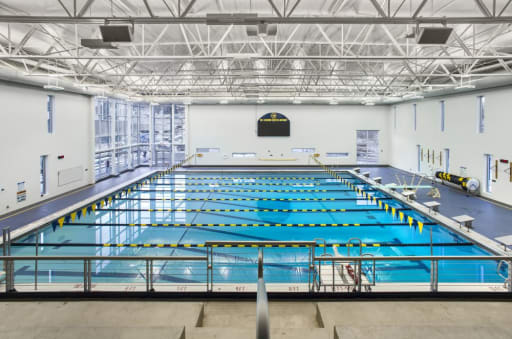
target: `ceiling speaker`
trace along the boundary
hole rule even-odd
[[[132,33],[133,35],[132,27],[127,25],[104,25],[99,27],[102,35],[103,42],[132,42]]]
[[[430,44],[441,45],[446,43],[450,36],[452,32],[453,28],[447,27],[423,27],[425,28],[420,28],[419,32],[417,36],[417,44]]]
[[[117,49],[117,47],[113,45],[109,42],[105,42],[101,39],[81,39],[81,45],[84,47],[92,49]]]

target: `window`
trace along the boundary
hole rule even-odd
[[[256,156],[256,153],[250,152],[234,152],[233,154],[232,152],[232,157],[235,158],[252,158]]]
[[[379,161],[379,147],[378,130],[357,130],[357,164],[377,164]]]
[[[486,175],[486,186],[485,188],[487,193],[491,193],[492,191],[492,155],[488,154],[485,155]]]
[[[44,155],[40,157],[40,192],[41,196],[45,195],[47,192],[47,180],[46,176],[47,168],[47,155]]]
[[[315,152],[315,148],[292,148],[292,152],[297,153],[313,153]]]
[[[397,129],[397,107],[395,106],[393,107],[394,113],[394,129]]]
[[[220,152],[220,148],[196,148],[196,153],[216,153]]]
[[[347,152],[327,152],[326,155],[326,157],[332,157],[343,158],[347,158],[349,155],[349,153]]]
[[[484,129],[485,125],[484,126],[485,112],[485,97],[483,96],[478,96],[478,124],[477,128],[479,134],[484,133]]]
[[[445,130],[445,102],[443,99],[441,102],[440,100],[441,117],[441,132],[444,132]]]
[[[417,129],[417,104],[413,104],[413,117],[414,131],[418,130]]]
[[[47,98],[47,129],[49,134],[53,134],[53,123],[55,104],[55,100],[53,95],[48,95]]]

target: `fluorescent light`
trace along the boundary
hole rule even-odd
[[[363,102],[364,105],[369,106],[375,106],[375,102]]]
[[[64,88],[60,86],[47,84],[48,85],[44,85],[43,88],[45,89],[57,91],[61,91],[65,89]]]
[[[229,102],[229,100],[225,99],[223,99],[218,102],[221,104],[228,104]]]
[[[294,104],[301,104],[302,101],[300,99],[294,98],[292,102]]]
[[[409,93],[402,96],[403,99],[424,99],[424,96],[421,95],[417,93],[413,92],[414,93]]]
[[[150,102],[151,107],[152,106],[156,106],[161,105],[159,103],[155,102]]]
[[[475,85],[471,84],[462,84],[454,88],[457,90],[464,89],[475,89],[476,87]]]
[[[263,99],[259,98],[257,101],[258,104],[262,104],[266,101]]]
[[[339,103],[335,100],[333,99],[331,100],[330,100],[329,104],[332,105],[336,105]]]

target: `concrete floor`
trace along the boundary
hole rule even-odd
[[[28,302],[0,302],[0,339],[72,338],[76,339],[105,338],[129,339],[134,338],[168,339],[255,338],[255,302],[210,302],[127,301],[117,302],[110,301]],[[480,339],[512,338],[512,324],[510,317],[512,306],[510,302],[468,301],[464,302],[436,301],[363,301],[331,302],[277,302],[270,302],[271,326],[272,338],[317,339],[337,338],[366,339],[370,338],[397,339],[439,339],[443,338]]]

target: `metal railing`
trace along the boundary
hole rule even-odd
[[[4,261],[4,266],[6,271],[5,288],[5,292],[16,292],[16,286],[14,280],[14,266],[15,262],[26,261],[34,261],[37,263],[43,261],[56,261],[58,262],[67,261],[83,263],[83,292],[91,292],[93,279],[92,262],[111,261],[143,261],[145,268],[145,275],[143,275],[146,286],[146,292],[150,292],[154,291],[154,275],[153,264],[155,261],[162,262],[179,262],[202,261],[207,262],[207,256],[1,256],[0,261]],[[35,290],[37,290],[37,285],[35,285]],[[35,282],[37,284],[37,279]]]
[[[26,284],[34,284],[32,291],[38,291],[38,265],[40,274],[58,270],[54,265],[63,265],[61,271],[69,275],[64,281],[73,281],[83,284],[83,292],[90,292],[103,289],[106,275],[113,284],[109,288],[117,291],[130,284],[123,281],[123,276],[130,280],[134,275],[139,288],[149,292],[155,291],[154,281],[161,281],[155,290],[168,290],[169,285],[182,286],[194,285],[193,291],[213,292],[214,283],[221,285],[221,280],[233,287],[231,276],[227,278],[214,274],[214,270],[220,259],[228,257],[228,262],[221,262],[216,274],[227,268],[234,272],[238,269],[250,270],[246,264],[254,264],[254,254],[251,254],[250,249],[258,250],[258,289],[264,266],[275,270],[276,261],[263,264],[263,249],[268,248],[274,254],[282,248],[299,247],[304,251],[301,259],[297,259],[291,264],[307,272],[307,288],[304,279],[302,292],[306,290],[312,293],[324,293],[344,291],[369,292],[376,286],[382,286],[382,282],[394,283],[393,291],[405,291],[399,283],[395,283],[397,263],[403,262],[416,263],[415,268],[430,272],[430,277],[421,281],[430,292],[439,291],[439,267],[443,264],[444,283],[453,277],[460,282],[478,285],[486,279],[475,278],[475,263],[484,266],[479,262],[496,264],[485,267],[487,274],[492,273],[492,285],[504,283],[504,291],[512,292],[512,256],[397,256],[377,257],[367,253],[357,256],[344,256],[335,251],[333,255],[325,253],[326,242],[308,241],[211,241],[204,244],[206,255],[188,256],[11,256],[9,233],[4,232],[4,255],[0,259],[5,271],[5,292],[13,292],[22,284],[14,279],[20,274],[23,282],[32,274],[21,265],[16,266],[19,271],[15,271],[15,263],[34,261],[35,265],[34,280]],[[49,278],[43,286],[57,291],[62,285]],[[236,250],[243,250],[244,261],[235,262]],[[416,276],[411,271],[403,270],[407,275],[403,281],[408,281]],[[41,262],[53,262],[41,271]],[[321,256],[315,256],[316,247],[321,247]],[[107,264],[113,264],[113,270],[105,269]],[[115,266],[113,262],[132,262]],[[469,280],[463,275],[472,274]],[[472,266],[464,267],[465,262]],[[98,287],[93,286],[93,279]]]
[[[363,287],[376,286],[376,276],[375,274],[377,263],[382,262],[387,262],[408,261],[413,262],[430,261],[431,265],[430,272],[430,292],[437,292],[439,285],[439,277],[438,270],[440,262],[475,261],[482,261],[497,262],[496,274],[504,279],[504,286],[508,292],[512,292],[512,257],[504,256],[387,256],[379,257],[363,255],[358,257],[338,256],[334,257],[320,256],[313,258],[313,264],[317,273],[324,262],[332,267],[333,277],[329,284],[322,283],[321,278],[321,273],[314,275],[315,280],[313,286],[319,292],[321,287],[331,287],[333,292],[338,287],[351,287],[354,291],[361,292]],[[335,278],[336,266],[351,262],[355,267],[354,274],[347,283],[338,283]],[[369,267],[372,267],[371,271],[371,275],[363,279],[364,272],[363,267],[364,263],[370,263]],[[504,262],[508,265],[506,276],[500,273],[500,269]],[[368,293],[371,290],[367,289]]]

